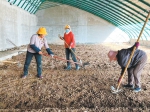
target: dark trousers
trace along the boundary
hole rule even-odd
[[[138,88],[136,87],[141,88],[141,81],[140,83],[141,77],[141,73],[143,69],[144,65],[145,66],[147,59],[147,55],[144,55],[141,59],[137,64],[135,67],[131,68],[128,69],[128,84],[133,85],[134,85],[135,82],[135,88]]]
[[[24,75],[27,75],[28,73],[28,69],[33,56],[35,57],[37,65],[37,76],[41,76],[42,72],[42,63],[41,65],[42,56],[40,54],[36,53],[31,53],[27,51],[26,56],[26,58],[24,66]]]
[[[72,59],[74,62],[77,62],[77,60],[75,56],[75,54],[74,54],[75,53],[75,48],[71,48],[72,49],[72,51],[68,48],[65,49],[65,54],[66,54],[66,60],[70,60],[70,55],[71,55]],[[71,63],[70,62],[67,62],[67,67],[71,67]],[[75,64],[77,68],[78,64]],[[72,52],[72,51],[74,51]],[[74,52],[74,53],[73,52]]]

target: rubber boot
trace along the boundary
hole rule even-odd
[[[76,70],[79,70],[80,68],[78,64],[76,64]]]
[[[67,66],[65,70],[70,70],[71,68],[71,67],[70,63],[67,63]]]

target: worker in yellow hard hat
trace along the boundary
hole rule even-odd
[[[70,59],[70,54],[71,56],[73,61],[76,62],[77,62],[77,61],[76,57],[74,53],[75,53],[75,40],[73,32],[72,33],[70,25],[66,25],[65,28],[65,32],[63,37],[59,35],[59,38],[64,41],[65,48],[66,60],[71,60]],[[68,61],[67,64],[66,70],[70,70],[71,68],[71,63]],[[76,68],[76,70],[80,70],[78,69],[80,68],[78,64],[75,64]]]
[[[42,66],[41,62],[42,58],[42,55],[47,55],[45,54],[41,51],[41,50],[43,46],[45,46],[47,53],[53,57],[54,55],[52,51],[50,50],[49,46],[45,37],[47,34],[46,28],[42,27],[40,27],[37,32],[37,34],[32,35],[31,40],[30,38],[30,42],[27,49],[26,58],[24,66],[24,73],[22,77],[22,78],[26,78],[26,77],[28,73],[28,68],[32,59],[33,55],[35,57],[37,65],[37,77],[39,78],[43,78],[42,75]]]

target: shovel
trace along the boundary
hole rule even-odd
[[[61,38],[65,43],[68,47],[75,56],[76,57],[77,57],[77,58],[80,62],[82,65],[82,60],[78,57],[76,56],[75,52],[71,49],[69,47],[69,46],[63,38]],[[58,37],[61,37],[59,33]]]
[[[117,88],[116,88],[112,86],[111,85],[111,89],[112,93],[116,93],[115,94],[121,91],[121,89],[119,89],[121,82],[128,67],[130,63],[136,49],[135,45],[128,61],[124,71],[120,78],[119,82],[118,83]],[[150,10],[147,16],[144,24],[138,38],[136,42],[139,42],[141,36],[146,25],[146,24],[148,21],[150,14]]]

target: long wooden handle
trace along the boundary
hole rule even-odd
[[[72,62],[71,60],[67,60],[63,58],[56,56],[53,57],[58,59],[61,60],[72,63],[76,64],[81,65],[80,63],[76,62]]]
[[[136,49],[135,45],[128,61],[124,71],[121,77],[119,83],[118,81],[117,91],[119,89],[120,85],[125,73],[126,72],[129,65],[133,56]],[[150,10],[147,16],[144,24],[141,31],[137,40],[138,43],[143,32],[147,22],[148,22],[148,21],[150,14]]]
[[[8,63],[15,64],[18,62],[8,61],[0,61],[0,62],[4,63]]]
[[[6,40],[8,41],[16,47],[17,47],[17,45],[13,43],[10,39],[7,38]]]
[[[75,52],[71,49],[70,49],[75,56],[80,60],[80,58],[76,56]],[[68,47],[69,47],[69,46],[64,39],[63,40]]]

